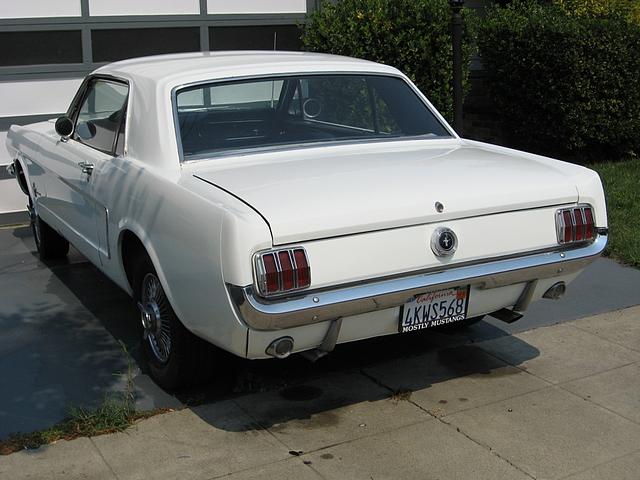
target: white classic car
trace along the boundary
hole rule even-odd
[[[166,389],[197,380],[196,372],[216,365],[204,353],[212,345],[249,359],[284,357],[295,351],[319,358],[343,342],[396,333],[407,334],[444,324],[466,325],[488,314],[509,322],[519,319],[532,300],[560,297],[571,280],[603,251],[607,240],[607,220],[602,185],[596,173],[580,166],[460,138],[406,76],[391,66],[331,55],[278,52],[225,52],[170,55],[127,60],[103,66],[87,77],[63,118],[24,126],[12,126],[6,140],[17,179],[27,195],[37,247],[43,259],[65,256],[70,243],[137,301],[143,327],[143,343],[152,377]]]

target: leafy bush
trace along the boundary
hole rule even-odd
[[[535,4],[517,1],[504,8],[491,9],[480,28],[479,47],[488,77],[487,81],[492,99],[499,115],[503,119],[505,131],[518,146],[542,152],[573,157],[610,158],[631,151],[640,151],[640,26],[612,13],[602,17],[570,15],[560,6]]]
[[[453,107],[452,94],[452,63],[451,12],[447,0],[341,0],[336,3],[324,0],[318,9],[309,16],[302,38],[303,44],[307,50],[362,58],[394,66],[404,72],[421,90],[444,116],[451,119]],[[470,39],[472,35],[473,22],[469,21],[470,13],[463,10],[463,17],[465,21],[463,45],[463,58],[464,68],[463,81],[466,91],[471,53]]]
[[[571,15],[598,17],[604,17],[612,15],[619,15],[627,18],[635,23],[640,24],[640,2],[637,0],[553,0],[558,5],[566,12]]]

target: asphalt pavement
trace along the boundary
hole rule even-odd
[[[453,381],[461,376],[492,370],[495,364],[471,345],[506,338],[519,353],[509,362],[518,365],[541,356],[538,349],[512,334],[640,304],[640,271],[622,266],[608,259],[599,259],[569,286],[567,295],[561,301],[541,301],[533,304],[523,319],[511,325],[490,318],[459,334],[448,335],[436,332],[405,336],[393,336],[338,346],[334,353],[314,364],[297,356],[281,361],[235,361],[236,381],[231,387],[213,384],[171,395],[159,389],[139,367],[138,316],[130,298],[73,249],[68,260],[43,264],[37,257],[29,228],[0,228],[0,404],[0,439],[12,432],[26,432],[48,427],[64,418],[70,405],[94,408],[111,392],[124,388],[129,356],[133,359],[138,409],[192,405],[223,404],[261,392],[273,392],[294,398],[314,398],[319,388],[306,383],[317,381],[334,384],[334,401],[316,403],[312,414],[388,398],[388,389],[382,388],[376,392],[363,387],[360,396],[339,395],[341,387],[362,381],[363,372],[423,355],[431,356],[431,363],[423,368],[441,372],[438,382]],[[292,412],[284,406],[282,412],[270,413],[270,424],[291,420]],[[435,380],[428,376],[411,384],[412,391],[427,388]],[[224,429],[224,415],[213,423]],[[388,374],[391,379],[403,372],[399,370]],[[305,409],[300,415],[311,415]]]

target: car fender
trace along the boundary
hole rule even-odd
[[[123,259],[122,250],[122,244],[124,236],[126,232],[131,232],[140,240],[154,267],[157,273],[161,283],[170,301],[172,301],[170,291],[167,286],[167,280],[157,253],[151,241],[145,231],[139,223],[133,219],[129,218],[122,218],[118,223],[118,237],[116,253],[120,271],[120,275],[124,282],[121,286],[126,290],[129,295],[133,296],[133,289],[127,280],[126,270]]]

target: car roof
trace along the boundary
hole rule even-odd
[[[214,52],[199,52],[163,55],[136,58],[110,63],[98,69],[93,73],[113,75],[135,80],[137,78],[161,84],[186,84],[207,79],[211,80],[247,76],[256,76],[272,74],[282,74],[324,72],[361,72],[387,74],[399,74],[395,68],[370,61],[341,56],[317,53],[303,52],[268,51],[218,51]]]

